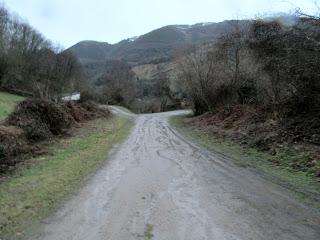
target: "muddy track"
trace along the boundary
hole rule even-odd
[[[100,240],[104,239],[113,240],[150,239],[163,240],[212,240],[237,239],[250,240],[276,239],[283,240],[320,239],[320,218],[319,213],[296,201],[288,190],[266,180],[250,170],[238,167],[228,159],[200,149],[185,139],[169,126],[168,120],[171,115],[186,113],[182,111],[168,113],[144,115],[137,117],[135,126],[128,138],[116,151],[111,157],[110,161],[71,199],[52,217],[45,222],[42,231],[37,239],[52,240]]]

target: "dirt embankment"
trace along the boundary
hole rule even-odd
[[[267,152],[275,156],[285,153],[287,154],[285,159],[277,158],[276,165],[286,165],[293,169],[304,171],[320,178],[320,113],[316,112],[313,114],[307,114],[301,113],[297,115],[279,119],[275,118],[273,114],[266,109],[260,107],[244,105],[233,106],[229,111],[221,110],[214,113],[206,113],[200,116],[189,118],[184,121],[188,126],[212,135],[219,138],[226,139],[239,143],[245,147],[252,147],[261,151]],[[296,153],[303,153],[303,157],[294,157]]]
[[[101,117],[107,117],[111,114],[107,109],[99,107],[99,106],[92,102],[80,103],[73,102],[61,103],[57,103],[41,100],[29,99],[20,103],[12,114],[7,119],[4,124],[0,126],[0,173],[8,170],[24,160],[28,154],[32,156],[41,154],[45,152],[45,143],[52,140],[58,136],[66,135],[72,127],[79,126],[79,123]]]

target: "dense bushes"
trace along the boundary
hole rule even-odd
[[[87,82],[83,82],[81,94],[81,101],[90,100],[98,102],[107,104],[129,106],[136,96],[136,78],[131,66],[126,62],[122,60],[108,60],[103,63],[97,64],[98,65],[92,64],[86,65],[86,67],[88,78]]]
[[[0,88],[18,93],[22,93],[46,99],[55,99],[60,97],[63,93],[72,91],[76,84],[78,84],[81,72],[81,68],[77,61],[77,59],[68,52],[64,52],[60,50],[46,39],[38,32],[26,23],[10,13],[2,6],[0,6]]]
[[[20,154],[22,154],[30,151],[30,147],[27,143],[26,137],[25,136],[23,130],[20,129],[16,127],[10,126],[0,126],[0,171],[3,164],[4,165],[14,165],[16,161],[17,160],[12,160],[12,159]]]
[[[213,111],[222,106],[226,108],[236,104],[254,104],[268,107],[273,113],[275,117],[279,119],[302,112],[312,114],[315,109],[319,109],[320,103],[320,48],[319,44],[320,34],[320,20],[311,18],[301,18],[293,16],[286,16],[271,20],[258,20],[244,23],[240,21],[233,23],[233,32],[221,37],[218,41],[192,49],[177,59],[179,70],[179,77],[194,102],[195,112],[199,114],[208,111]]]
[[[200,115],[191,120],[190,125],[198,128],[208,133],[240,143],[246,147],[252,147],[260,151],[265,151],[273,155],[277,165],[282,165],[297,170],[304,171],[316,176],[320,176],[320,73],[320,18],[304,18],[291,16],[274,19],[253,21],[244,27],[240,21],[235,25],[232,33],[222,37],[216,42],[200,46],[181,56],[177,60],[179,68],[179,77],[185,89],[192,98],[196,115]]]
[[[69,116],[62,106],[53,102],[40,100],[25,100],[18,105],[16,111],[12,113],[9,117],[7,121],[9,125],[16,126],[23,129],[28,139],[33,141],[37,141],[44,140],[48,138],[53,135],[58,135],[63,133],[67,129],[71,126],[73,119],[70,115]]]
[[[320,47],[318,43],[320,36],[320,20],[304,19],[297,19],[297,23],[292,26],[285,26],[279,21],[268,22],[256,21],[252,26],[251,33],[252,33],[249,46],[260,65],[262,71],[266,72],[269,76],[268,83],[265,88],[266,95],[265,100],[273,106],[277,112],[283,115],[294,114],[304,111],[311,111],[319,106],[320,94],[320,71],[319,67],[320,61]]]
[[[66,110],[67,113],[77,122],[81,122],[94,119],[100,117],[107,117],[111,114],[107,108],[103,108],[98,105],[94,102],[90,101],[86,101],[86,102],[77,103],[73,102],[68,102],[63,105]]]
[[[55,136],[63,135],[73,126],[78,123],[100,117],[108,117],[110,113],[106,108],[102,108],[94,103],[92,102],[77,103],[73,102],[61,103],[57,103],[49,101],[34,99],[29,99],[22,102],[17,106],[15,111],[10,115],[6,121],[5,126],[0,126],[0,170],[5,170],[7,166],[11,166],[22,160],[17,158],[18,156],[29,153],[34,153],[38,151],[36,143],[51,139]]]

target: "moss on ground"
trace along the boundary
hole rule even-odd
[[[149,224],[147,224],[146,227],[144,234],[144,240],[151,240],[154,236],[152,232],[153,232],[153,225]]]
[[[79,133],[74,136],[63,140],[53,145],[49,150],[49,154],[33,159],[31,166],[24,166],[12,176],[0,183],[0,239],[18,239],[23,238],[30,233],[31,229],[38,225],[37,223],[46,217],[59,206],[66,197],[79,187],[85,177],[99,168],[108,158],[108,153],[115,144],[123,140],[128,134],[130,129],[133,124],[129,118],[122,116],[115,116],[109,119],[100,119],[87,123],[84,128],[79,129]]]

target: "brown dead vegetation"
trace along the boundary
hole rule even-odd
[[[227,139],[241,144],[245,146],[250,147],[275,155],[286,150],[304,153],[307,157],[298,162],[293,162],[292,167],[314,174],[320,177],[320,134],[319,130],[320,118],[320,114],[315,112],[313,116],[307,116],[302,113],[296,116],[279,120],[275,118],[270,110],[265,108],[251,105],[236,105],[227,110],[222,108],[213,113],[209,112],[199,116],[187,119],[186,124],[191,127],[213,135],[218,138]]]
[[[24,133],[22,129],[12,126],[0,126],[0,152],[1,166],[2,164],[9,165],[14,165],[17,160],[12,159],[21,154],[27,153],[31,150],[24,135]]]
[[[49,101],[36,99],[27,99],[19,104],[14,112],[9,116],[4,125],[0,126],[0,172],[2,172],[24,160],[23,156],[31,154],[35,155],[42,152],[43,143],[52,140],[57,136],[62,136],[68,133],[73,126],[77,126],[79,123],[98,118],[107,117],[111,114],[106,108],[102,108],[93,102],[78,103],[74,102],[61,103],[57,103]],[[42,147],[38,147],[40,143]]]
[[[279,158],[279,164],[290,167],[302,169],[320,176],[320,70],[319,66],[320,47],[319,43],[320,35],[320,18],[294,16],[281,16],[269,19],[263,19],[253,20],[244,25],[239,21],[233,22],[231,32],[222,36],[214,42],[190,49],[177,57],[178,78],[192,100],[195,115],[202,115],[189,121],[191,125],[211,133],[218,137],[223,137],[259,150],[269,152],[277,157],[279,153],[290,152],[290,156]],[[307,156],[300,159],[299,154]],[[286,20],[293,20],[291,24]]]

